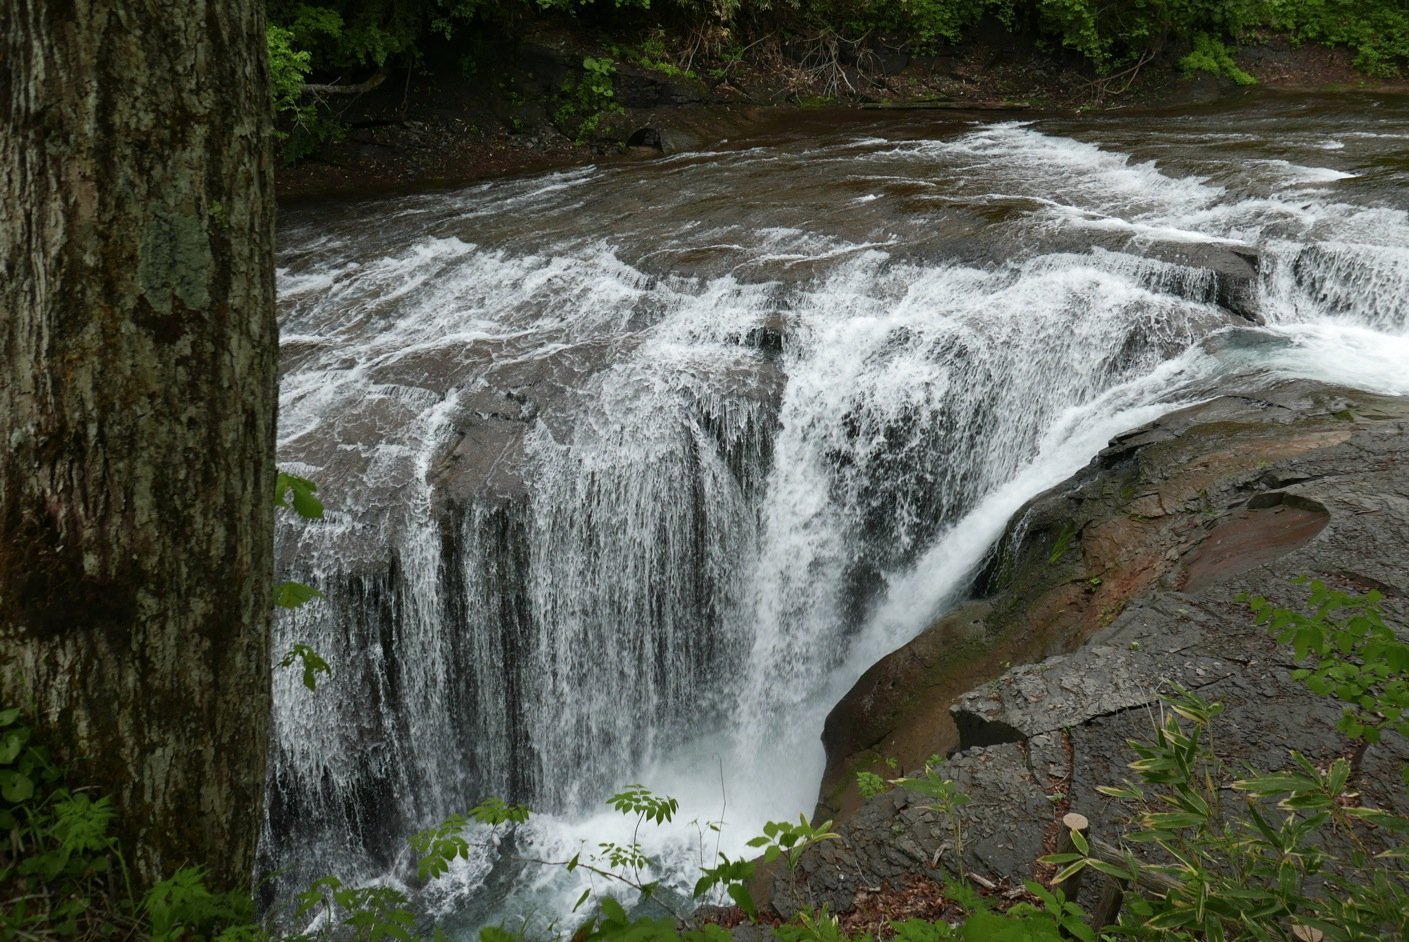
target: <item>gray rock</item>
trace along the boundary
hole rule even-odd
[[[653,149],[666,156],[698,149],[702,146],[702,139],[692,132],[680,128],[664,127],[643,127],[632,133],[627,139],[627,146]]]
[[[948,718],[955,751],[939,770],[974,800],[961,813],[965,869],[1011,884],[1032,878],[1044,837],[1054,837],[1065,809],[1086,814],[1095,834],[1113,842],[1126,830],[1129,810],[1097,790],[1132,777],[1128,740],[1150,740],[1165,708],[1160,699],[1178,684],[1224,706],[1210,741],[1232,778],[1242,769],[1290,768],[1293,750],[1320,764],[1350,751],[1336,727],[1342,707],[1292,680],[1292,652],[1252,619],[1245,597],[1258,594],[1281,606],[1298,607],[1306,596],[1288,577],[1302,573],[1351,591],[1379,590],[1391,624],[1409,625],[1409,574],[1402,559],[1409,533],[1409,400],[1298,381],[1177,411],[1120,437],[1071,480],[1036,498],[1015,515],[978,589],[985,598],[969,603],[872,668],[833,711],[824,734],[833,786],[861,757],[892,748],[904,767],[913,769]],[[952,856],[952,822],[924,807],[925,799],[902,791],[873,798],[841,817],[839,846],[808,850],[796,873],[775,881],[774,907],[785,914],[823,902],[843,911],[857,888],[937,878],[959,866]],[[1365,752],[1357,785],[1370,803],[1409,813],[1400,778],[1409,745],[1393,735]],[[1002,646],[1003,656],[1022,662],[949,703],[936,703],[955,679],[982,669],[952,650],[975,643]]]

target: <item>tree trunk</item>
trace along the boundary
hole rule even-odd
[[[95,784],[114,797],[125,858],[143,887],[188,863],[207,866],[213,888],[248,888],[259,826],[269,724],[273,458],[276,392],[270,108],[262,0],[0,0],[0,291],[0,698],[31,713],[77,784]]]

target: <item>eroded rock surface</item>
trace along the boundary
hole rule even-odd
[[[1015,516],[979,587],[980,595],[872,668],[834,710],[824,735],[830,758],[819,815],[841,814],[841,838],[808,851],[796,872],[776,874],[770,900],[782,915],[826,902],[835,911],[849,909],[856,891],[956,870],[953,820],[925,807],[929,799],[899,789],[860,803],[853,774],[893,755],[910,772],[932,753],[951,753],[942,771],[974,800],[961,811],[964,869],[992,880],[1016,883],[1033,878],[1036,858],[1050,849],[1062,813],[1077,809],[1110,841],[1118,836],[1123,809],[1095,789],[1130,778],[1128,740],[1150,738],[1161,695],[1178,683],[1226,706],[1213,737],[1218,753],[1236,764],[1265,769],[1286,768],[1293,749],[1320,763],[1347,752],[1346,740],[1335,730],[1341,707],[1291,680],[1292,654],[1254,622],[1242,597],[1250,593],[1293,608],[1306,596],[1288,577],[1305,574],[1349,591],[1380,590],[1391,624],[1409,621],[1404,547],[1409,541],[1409,400],[1297,381],[1254,396],[1228,396],[1176,412],[1121,437],[1069,482],[1034,499]],[[1357,787],[1379,806],[1402,807],[1398,768],[1409,754],[1404,742],[1388,739],[1366,753]],[[997,679],[965,692],[982,671]]]

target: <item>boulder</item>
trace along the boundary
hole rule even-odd
[[[1133,250],[1152,263],[1145,275],[1155,288],[1200,302],[1215,304],[1232,314],[1259,326],[1265,322],[1259,307],[1258,290],[1261,257],[1255,247],[1223,243],[1156,242]]]
[[[695,134],[687,130],[669,127],[643,127],[632,133],[627,139],[627,146],[645,148],[657,151],[666,156],[698,149],[702,146],[701,139]]]

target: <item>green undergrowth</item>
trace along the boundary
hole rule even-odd
[[[1193,51],[1180,60],[1180,68],[1186,75],[1198,72],[1203,72],[1227,78],[1239,85],[1246,86],[1256,84],[1256,79],[1237,65],[1230,51],[1222,41],[1201,33],[1195,38]]]
[[[0,842],[0,938],[11,940],[48,939],[150,939],[160,942],[205,939],[241,942],[265,937],[254,923],[254,906],[248,895],[241,893],[215,893],[207,889],[201,867],[182,868],[144,893],[137,893],[113,832],[116,812],[109,798],[71,785],[36,736],[36,730],[17,707],[0,711],[0,833],[6,838]]]
[[[984,894],[962,873],[941,888],[945,918],[894,920],[850,933],[824,908],[766,930],[782,942],[870,942],[874,939],[1037,942],[1117,940],[1283,940],[1353,942],[1409,937],[1409,819],[1362,798],[1359,786],[1366,747],[1409,732],[1409,642],[1385,617],[1382,596],[1346,594],[1319,582],[1307,582],[1308,600],[1302,608],[1282,608],[1257,597],[1246,600],[1253,617],[1268,628],[1301,664],[1292,677],[1343,705],[1344,754],[1315,760],[1294,752],[1280,772],[1236,766],[1213,749],[1223,707],[1177,686],[1165,693],[1149,739],[1131,742],[1130,779],[1099,788],[1126,814],[1117,845],[1101,845],[1071,831],[1068,849],[1038,861],[1056,869],[1052,884],[1027,883],[1022,894]],[[183,868],[145,893],[135,895],[113,833],[117,813],[106,798],[67,783],[19,709],[0,714],[0,939],[147,938],[168,942],[271,942],[275,937],[255,922],[249,897],[208,891],[200,868]],[[629,843],[602,842],[563,860],[522,860],[523,864],[591,875],[591,886],[578,901],[579,920],[529,931],[494,926],[479,932],[480,942],[647,942],[726,942],[731,929],[690,921],[691,902],[660,886],[640,832],[674,822],[679,803],[634,783],[606,799],[609,806],[635,823]],[[314,928],[286,940],[412,940],[444,938],[395,887],[353,885],[327,874],[298,895],[293,919]],[[751,891],[762,867],[796,868],[810,847],[839,837],[828,823],[774,821],[748,843],[757,859],[725,857],[701,868],[691,894],[696,901],[728,900],[744,923],[762,918]],[[514,846],[505,839],[534,813],[524,806],[492,797],[410,838],[420,884],[443,878],[458,859]],[[890,779],[876,771],[862,772],[857,783],[868,798],[898,786],[944,822],[946,854],[962,861],[967,839],[963,809],[969,802],[935,756],[915,775]],[[1062,892],[1067,882],[1085,871],[1124,888],[1116,921],[1103,926]],[[698,821],[701,841],[724,825]],[[662,916],[640,917],[649,901]]]
[[[342,133],[339,115],[354,98],[304,91],[306,82],[349,86],[397,73],[453,68],[467,76],[483,76],[485,96],[504,95],[494,81],[495,64],[523,36],[570,26],[601,46],[548,109],[572,137],[613,106],[613,74],[589,63],[619,59],[670,77],[720,81],[745,58],[766,70],[769,63],[789,55],[814,74],[831,76],[827,96],[856,90],[846,70],[875,70],[885,49],[930,56],[977,38],[1046,51],[1088,71],[1102,92],[1119,91],[1148,63],[1160,60],[1189,72],[1206,71],[1248,85],[1254,78],[1234,63],[1232,48],[1273,34],[1350,49],[1356,67],[1371,76],[1402,76],[1409,65],[1409,7],[1400,0],[1145,0],[1117,3],[1102,0],[703,0],[267,0],[268,46],[284,158],[294,160]]]

